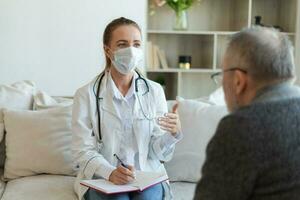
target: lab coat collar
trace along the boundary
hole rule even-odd
[[[115,116],[119,119],[121,119],[121,118],[113,102],[114,94],[114,92],[109,81],[109,79],[110,73],[108,69],[106,72],[105,70],[105,74],[101,83],[100,89],[99,98],[101,102],[101,107],[108,112],[109,112]],[[133,81],[131,85],[132,93],[132,95],[136,95],[135,88],[135,80],[138,76],[139,75],[135,72],[134,74]],[[134,104],[134,116],[138,116],[137,115],[140,109],[138,103],[136,98],[136,100]]]
[[[100,104],[102,109],[112,114],[119,119],[120,119],[120,117],[118,113],[114,104],[113,103],[113,92],[108,86],[108,78],[109,70],[105,71],[105,74],[101,82],[100,89],[99,98]]]
[[[108,73],[108,86],[109,90],[112,90],[113,97],[116,99],[121,100],[125,99],[128,100],[134,96],[135,94],[135,81],[138,75],[135,72],[133,76],[132,82],[129,89],[127,93],[124,98],[123,96],[115,84],[115,83],[112,78],[111,73]]]

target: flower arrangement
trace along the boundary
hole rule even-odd
[[[196,2],[200,3],[202,1],[200,0],[152,0],[152,4],[150,6],[150,16],[154,15],[155,13],[155,8],[157,7],[161,7],[165,5],[169,6],[175,12],[176,16],[174,27],[174,29],[187,29],[187,24],[186,13],[185,11],[189,8]]]
[[[171,8],[176,12],[178,12],[186,10],[191,7],[194,3],[195,2],[201,3],[201,0],[152,0],[151,10],[150,15],[151,15],[155,14],[154,8],[157,7],[161,7],[165,5],[167,5]]]

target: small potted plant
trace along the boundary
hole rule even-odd
[[[160,84],[165,91],[166,86],[165,83],[165,77],[163,75],[159,75],[153,80],[156,82]]]

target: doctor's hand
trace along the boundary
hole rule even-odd
[[[117,185],[121,185],[126,184],[133,181],[135,179],[135,175],[134,168],[133,166],[128,166],[128,168],[126,168],[120,165],[120,166],[115,169],[110,175],[109,177],[109,181]]]
[[[178,102],[175,102],[177,103],[173,106],[172,111],[171,113],[167,113],[163,116],[165,117],[160,117],[158,118],[158,122],[161,128],[162,129],[169,132],[174,136],[181,130],[181,126],[177,110],[178,110]]]

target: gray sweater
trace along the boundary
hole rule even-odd
[[[259,92],[252,104],[237,111],[223,118],[220,123],[214,136],[208,145],[207,150],[207,157],[204,165],[202,169],[202,177],[197,186],[195,194],[195,200],[293,200],[300,200],[300,88],[286,83],[265,88]]]

